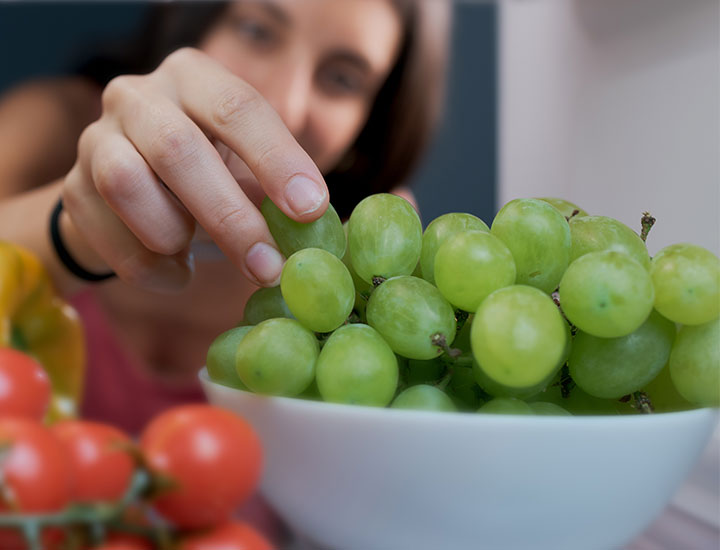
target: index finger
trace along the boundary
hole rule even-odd
[[[183,109],[199,126],[219,139],[243,159],[272,201],[284,212],[296,221],[305,222],[313,221],[323,214],[329,202],[327,186],[317,166],[297,142],[278,114],[254,88],[202,53],[192,50],[180,50],[168,58],[171,73],[178,81],[177,98]],[[173,68],[182,63],[182,70]]]

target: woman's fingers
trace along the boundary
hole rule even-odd
[[[308,154],[302,149],[276,112],[254,88],[224,69],[221,65],[200,52],[190,49],[182,49],[169,56],[165,62],[167,73],[175,81],[178,101],[184,111],[207,132],[224,143],[243,159],[274,203],[289,216],[298,221],[313,221],[324,212],[328,204],[328,191],[322,175]]]
[[[172,255],[165,255],[152,252],[132,233],[128,227],[111,209],[95,190],[91,180],[79,164],[66,176],[62,194],[65,210],[69,215],[75,228],[93,249],[121,279],[130,284],[143,289],[164,292],[182,290],[191,280],[193,269],[193,259],[185,251]]]
[[[123,136],[116,132],[105,132],[97,141],[95,153],[90,160],[89,172],[97,190],[111,208],[141,242],[150,250],[159,254],[170,255],[179,253],[187,247],[194,234],[195,221],[187,211],[160,181],[131,143]],[[87,131],[93,131],[91,126]]]
[[[147,90],[140,101],[128,100],[118,120],[122,130],[150,167],[233,262],[241,268],[249,279],[261,285],[275,285],[281,273],[283,258],[275,247],[272,237],[262,216],[231,175],[219,154],[200,128],[174,103],[162,96],[155,96]],[[123,84],[115,81],[115,87]]]
[[[114,79],[103,92],[103,117],[82,135],[77,164],[65,182],[69,214],[95,250],[124,279],[147,287],[153,272],[181,271],[175,282],[186,280],[187,265],[183,265],[196,221],[252,282],[266,286],[277,284],[284,262],[255,203],[265,193],[288,215],[298,221],[311,221],[321,216],[328,204],[328,191],[321,174],[269,104],[254,89],[198,50],[184,49],[170,55],[156,71],[146,76],[125,76]],[[234,178],[213,143],[222,142],[249,169],[257,183],[248,196]]]

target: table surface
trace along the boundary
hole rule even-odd
[[[720,427],[719,425],[706,449],[688,477],[663,512],[646,530],[621,550],[720,550]],[[284,550],[318,550],[297,539],[286,546]]]

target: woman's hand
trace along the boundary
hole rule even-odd
[[[100,259],[126,282],[146,289],[171,290],[182,288],[193,275],[188,250],[197,222],[252,282],[266,286],[277,283],[283,260],[256,205],[250,198],[267,194],[287,215],[298,221],[313,221],[326,210],[329,195],[321,173],[267,102],[253,88],[200,51],[188,48],[172,53],[153,73],[143,76],[121,76],[111,81],[103,92],[103,115],[84,131],[79,141],[77,162],[64,180],[62,197],[73,226],[98,257],[86,267],[103,271]],[[248,166],[254,178],[239,185],[213,143],[224,144]]]

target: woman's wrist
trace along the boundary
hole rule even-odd
[[[79,279],[89,282],[98,282],[117,276],[107,266],[99,256],[91,250],[89,246],[80,247],[76,244],[81,238],[67,213],[63,208],[62,198],[59,198],[55,204],[49,219],[49,225],[50,241],[60,263],[73,275]],[[73,247],[71,243],[76,243]]]

